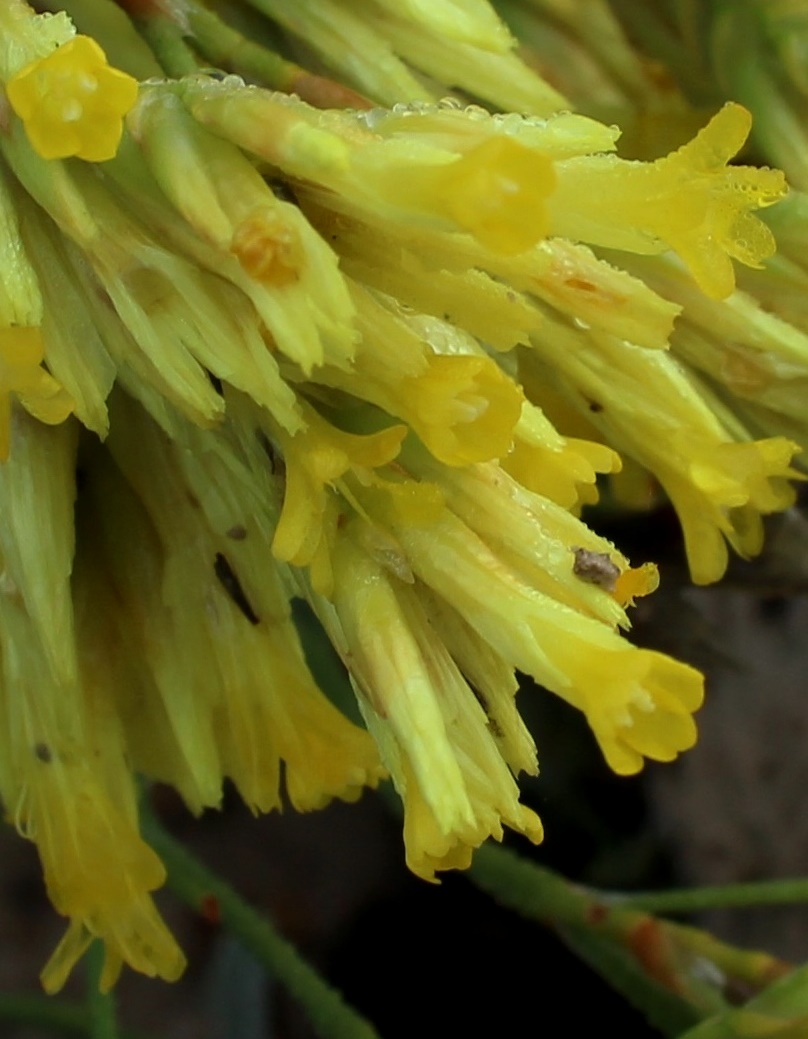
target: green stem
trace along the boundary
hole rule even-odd
[[[678,1036],[687,1029],[694,1027],[704,1017],[700,1012],[660,984],[652,982],[643,972],[641,966],[623,949],[616,947],[614,943],[586,929],[569,926],[560,926],[557,931],[570,950],[606,981],[643,1015],[651,1025],[667,1036]]]
[[[550,870],[537,864],[528,862],[508,851],[487,843],[477,850],[469,873],[472,880],[502,903],[528,917],[547,923],[562,923],[575,926],[585,926],[589,923],[590,903],[584,892]]]
[[[179,78],[197,73],[200,67],[200,63],[192,47],[188,44],[181,28],[168,17],[156,12],[137,21],[138,28],[155,55],[166,75],[172,78]]]
[[[188,21],[193,38],[199,50],[209,62],[218,67],[227,68],[276,90],[288,90],[298,68],[267,48],[248,39],[209,10],[195,0],[186,0],[183,11]]]
[[[105,957],[104,943],[96,939],[91,945],[86,955],[87,993],[86,998],[89,1021],[89,1034],[92,1039],[119,1039],[119,1032],[117,1027],[114,998],[111,993],[100,991]]]
[[[726,977],[737,980],[758,991],[789,971],[790,965],[765,953],[745,950],[729,945],[698,929],[658,919],[628,903],[575,885],[544,867],[528,862],[497,846],[487,844],[477,851],[470,872],[472,880],[502,903],[528,917],[553,926],[572,926],[600,935],[625,948],[656,982],[660,982],[702,1013],[716,1013],[716,1001],[722,1001],[722,995],[711,982],[703,980],[697,967],[699,960],[708,960],[715,964]]]
[[[778,905],[808,902],[808,878],[767,881],[710,886],[679,890],[639,893],[620,897],[620,905],[626,908],[656,913],[686,913],[725,908],[752,908],[765,905]]]
[[[183,0],[183,6],[179,9],[188,23],[190,34],[199,53],[215,66],[231,70],[247,79],[275,90],[297,94],[305,101],[319,108],[372,108],[368,100],[350,88],[330,78],[311,73],[306,69],[282,57],[268,47],[249,39],[221,19],[197,0]]]
[[[293,945],[277,933],[273,926],[250,906],[226,883],[193,857],[189,852],[162,829],[144,803],[141,810],[144,835],[163,861],[168,873],[168,885],[182,901],[196,910],[214,900],[222,922],[243,944],[300,1003],[323,1039],[379,1039],[378,1033],[370,1023],[345,1003],[340,993],[329,985],[300,955]]]

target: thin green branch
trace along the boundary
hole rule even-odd
[[[638,893],[619,897],[619,905],[630,909],[656,913],[688,913],[727,908],[752,908],[767,905],[781,905],[808,902],[808,878],[778,880],[698,887],[688,889]]]
[[[89,1039],[121,1039],[117,1025],[114,998],[111,993],[101,991],[101,986],[105,956],[104,943],[96,940],[91,945],[86,955],[85,962],[87,988],[86,999],[89,1022]]]
[[[249,39],[225,22],[214,12],[195,0],[185,0],[181,11],[187,19],[192,37],[199,50],[212,65],[223,68],[227,68],[276,90],[288,90],[299,68],[266,47]]]
[[[370,108],[372,104],[361,95],[338,81],[313,73],[284,58],[268,47],[250,39],[224,21],[219,16],[197,0],[183,0],[174,8],[173,17],[182,18],[187,25],[188,35],[201,55],[214,66],[229,70],[274,90],[297,94],[304,100],[318,107],[353,108]]]
[[[144,803],[142,807],[142,821],[144,836],[163,860],[168,873],[168,886],[188,905],[198,910],[214,901],[221,921],[291,994],[302,1005],[319,1034],[325,1039],[379,1039],[378,1033],[368,1021],[346,1004],[341,994],[327,983],[301,956],[293,945],[277,933],[273,926],[250,906],[225,882],[192,856],[190,852],[163,830]]]
[[[713,963],[718,969],[715,974],[739,982],[757,993],[790,970],[790,965],[766,953],[744,950],[720,941],[702,930],[659,919],[621,900],[573,884],[551,870],[526,861],[502,848],[490,844],[478,849],[470,871],[471,879],[499,902],[548,925],[573,927],[604,938],[630,953],[652,983],[660,983],[704,1016],[716,1013],[724,1002],[722,992],[698,966],[704,962]]]
[[[569,926],[560,926],[557,930],[564,943],[618,992],[645,1017],[648,1022],[667,1036],[678,1036],[687,1029],[694,1027],[703,1017],[697,1010],[664,987],[647,976],[640,965],[626,950],[615,946],[613,942],[587,929]]]
[[[162,68],[169,77],[176,78],[197,73],[200,69],[201,62],[193,49],[189,44],[181,28],[170,18],[159,12],[147,14],[137,20],[138,29],[154,53]]]

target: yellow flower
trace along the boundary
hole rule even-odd
[[[191,247],[196,261],[232,282],[252,302],[281,352],[297,362],[307,372],[326,362],[341,365],[354,354],[353,311],[348,291],[337,270],[337,259],[295,206],[279,198],[245,155],[198,124],[169,85],[162,83],[143,86],[140,99],[127,123],[132,136],[142,150],[143,167],[136,167],[134,156],[115,167],[119,187],[131,196],[136,208],[157,203],[148,186],[153,181],[170,205],[161,205],[160,226],[184,251]],[[196,232],[197,241],[189,240],[188,226]],[[249,318],[240,314],[242,327]]]
[[[559,166],[557,191],[549,199],[552,232],[595,244],[641,253],[659,253],[670,247],[681,256],[704,293],[718,299],[729,295],[736,284],[731,259],[755,267],[775,252],[775,239],[766,225],[752,211],[784,198],[788,188],[780,171],[726,165],[743,145],[751,127],[751,114],[738,104],[727,104],[694,139],[655,163],[628,162],[607,155],[570,159]]]
[[[581,504],[595,502],[599,498],[596,483],[598,474],[619,472],[622,465],[621,457],[609,447],[584,439],[562,437],[541,409],[526,400],[523,405],[521,418],[514,430],[512,445],[508,453],[499,457],[503,469],[525,488],[542,495],[567,509],[572,509]]]
[[[102,50],[91,37],[79,35],[60,46],[49,55],[28,64],[15,74],[6,85],[7,96],[13,109],[23,122],[29,139],[36,152],[45,159],[58,159],[74,156],[92,162],[101,162],[114,158],[123,132],[123,118],[135,103],[138,91],[137,81],[122,71],[110,67]]]
[[[452,465],[462,465],[508,454],[524,400],[518,387],[477,345],[448,323],[415,319],[375,299],[372,294],[357,287],[353,290],[360,338],[351,370],[328,368],[317,373],[318,381],[343,389],[384,409],[387,413],[406,422],[436,457]]]
[[[62,17],[37,16],[20,0],[0,4],[0,69],[16,119],[0,141],[0,455],[7,453],[12,395],[14,451],[0,470],[0,796],[22,832],[37,843],[53,904],[71,921],[44,979],[55,990],[94,935],[107,944],[106,986],[122,964],[173,979],[184,961],[150,901],[164,870],[139,833],[132,772],[173,785],[193,812],[216,806],[229,779],[252,810],[315,809],[335,797],[351,800],[388,773],[404,801],[406,860],[420,877],[467,866],[476,847],[510,827],[538,842],[542,823],[519,799],[518,774],[537,772],[537,750],[516,706],[518,668],[584,713],[609,764],[623,775],[692,746],[704,680],[692,667],[627,643],[628,608],[659,581],[653,564],[636,567],[573,513],[597,496],[597,474],[619,470],[618,447],[652,470],[680,509],[695,579],[715,579],[726,564],[725,538],[747,555],[760,549],[761,515],[790,504],[793,442],[778,436],[758,441],[666,348],[683,306],[651,288],[620,257],[676,250],[703,289],[717,297],[733,287],[733,260],[756,266],[771,252],[772,237],[752,213],[783,194],[779,173],[728,165],[749,130],[745,110],[728,106],[693,141],[654,163],[616,158],[617,128],[561,109],[563,100],[515,56],[510,35],[484,0],[380,1],[278,0],[278,19],[326,55],[340,29],[351,26],[357,79],[394,108],[322,111],[294,97],[204,74],[134,83]],[[306,599],[346,665],[366,727],[351,723],[315,684],[291,615],[291,599]],[[527,116],[438,101],[402,60],[436,77],[444,51],[451,81],[490,97],[510,97]],[[579,423],[559,432],[549,411],[557,400]],[[48,160],[74,156],[104,165]]]
[[[64,912],[74,917],[67,931],[41,973],[42,985],[46,992],[53,994],[63,987],[70,973],[94,939],[99,938],[105,942],[105,960],[100,980],[100,990],[106,992],[114,985],[124,964],[149,977],[159,976],[166,981],[176,981],[185,970],[185,959],[149,896],[136,895],[131,889],[124,888],[115,899],[111,899],[101,911],[95,910],[85,916],[80,916],[67,907]],[[56,908],[61,908],[56,893],[49,886],[49,892]],[[120,870],[120,863],[109,863],[110,871]],[[88,887],[99,882],[99,877],[85,881]],[[162,883],[163,875],[157,873],[158,883]],[[108,838],[112,840],[112,831],[108,831]],[[156,864],[156,856],[150,853]]]
[[[196,119],[215,132],[296,176],[327,188],[374,215],[415,222],[416,226],[466,231],[494,254],[510,255],[528,249],[548,232],[547,208],[556,188],[556,160],[589,150],[590,139],[595,148],[613,147],[614,134],[592,121],[574,116],[559,116],[546,121],[497,120],[450,106],[398,107],[391,113],[330,113],[328,120],[300,101],[240,87],[234,82],[217,83],[200,76],[184,81],[179,93]],[[583,131],[576,140],[574,129]]]
[[[277,566],[270,552],[268,523],[255,501],[238,455],[192,427],[177,425],[187,444],[185,451],[169,441],[137,404],[118,394],[113,399],[109,448],[120,472],[99,451],[88,468],[87,489],[100,519],[88,516],[84,536],[97,545],[114,587],[98,595],[125,600],[130,624],[110,641],[126,643],[115,655],[130,662],[131,688],[105,691],[127,716],[130,747],[136,766],[178,787],[196,811],[219,804],[223,775],[230,777],[251,809],[264,812],[281,808],[283,786],[294,808],[303,811],[320,807],[336,796],[351,800],[381,776],[376,750],[367,734],[346,720],[317,687],[306,664]],[[166,726],[174,739],[157,750],[153,733]],[[156,686],[147,703],[133,698],[133,688],[144,688]],[[164,565],[142,565],[145,558],[164,559]]]
[[[648,350],[587,328],[581,330],[549,315],[542,335],[536,337],[529,351],[524,351],[520,362],[529,391],[542,403],[545,387],[556,390],[614,445],[652,472],[672,500],[682,524],[692,578],[700,585],[721,579],[729,559],[725,539],[744,557],[754,556],[762,549],[762,515],[788,508],[796,495],[790,480],[801,478],[790,462],[800,447],[783,436],[755,441],[742,424],[730,416],[702,382],[667,352]]]
[[[73,401],[61,386],[42,366],[44,352],[41,331],[38,327],[12,327],[0,330],[0,461],[6,461],[10,452],[11,394],[15,395],[28,412],[46,424],[58,424],[65,420],[73,410]]]
[[[623,775],[641,770],[645,757],[668,762],[695,743],[696,731],[691,715],[702,704],[703,678],[697,671],[667,657],[629,645],[608,626],[566,606],[526,583],[480,539],[451,517],[429,529],[395,527],[415,573],[446,600],[511,665],[534,676],[537,681],[584,712],[610,766]]]
[[[803,263],[803,239],[806,229],[806,196],[794,192],[771,212],[771,223],[778,238],[779,254],[766,264],[765,269],[739,272],[741,289],[722,302],[705,298],[678,263],[670,257],[631,258],[631,268],[659,292],[678,302],[683,308],[670,340],[671,352],[728,393],[733,413],[752,429],[759,429],[770,435],[781,434],[800,444],[804,453],[808,448],[808,427],[805,404],[808,381],[808,334],[804,302],[808,279]]]
[[[348,472],[358,473],[363,480],[372,468],[389,463],[397,455],[406,430],[403,426],[393,427],[373,435],[361,436],[341,431],[326,421],[312,409],[306,409],[307,429],[292,438],[277,430],[285,461],[285,488],[283,508],[272,543],[272,551],[278,559],[300,566],[311,565],[316,589],[328,595],[333,588],[331,549],[339,513],[332,491]]]
[[[588,582],[575,573],[575,545],[566,540],[570,534],[611,558],[610,546],[557,508],[507,486],[507,478],[485,479],[484,470],[463,476],[450,469],[445,475],[448,508],[435,512],[434,493],[441,490],[433,484],[375,479],[366,487],[351,488],[365,516],[389,531],[397,542],[409,573],[420,581],[509,665],[531,675],[541,684],[584,712],[610,766],[624,775],[641,769],[645,757],[668,762],[695,743],[696,731],[691,715],[703,701],[703,677],[695,670],[665,656],[629,645],[615,632],[615,625],[627,622],[619,599],[649,592],[656,585],[655,573],[639,571],[627,589]],[[628,571],[626,561],[614,552],[615,570]],[[375,688],[365,675],[364,688]]]
[[[101,937],[108,947],[103,982],[108,988],[125,960],[147,974],[173,979],[181,973],[185,959],[152,904],[149,893],[164,882],[164,870],[158,858],[139,836],[133,774],[126,759],[123,728],[110,696],[108,681],[115,672],[98,653],[97,605],[89,593],[85,563],[74,559],[73,515],[77,429],[73,423],[49,428],[23,413],[16,422],[14,451],[0,470],[0,493],[4,515],[0,536],[4,584],[0,598],[0,737],[4,750],[0,758],[0,795],[18,829],[37,844],[49,894],[57,910],[71,920],[68,932],[43,973],[43,983],[50,992],[60,987],[93,936]],[[47,537],[33,506],[34,500],[47,518]]]
[[[417,589],[396,579],[353,540],[364,536],[361,529],[341,531],[336,549],[334,606],[340,627],[336,638],[351,656],[351,673],[363,714],[405,804],[404,834],[408,866],[418,875],[433,881],[436,870],[468,867],[473,849],[490,836],[503,840],[503,824],[522,832],[536,843],[542,839],[542,826],[536,814],[519,804],[519,791],[497,738],[496,701],[484,711],[426,612]],[[533,740],[521,732],[520,766],[537,772]],[[515,687],[506,667],[497,692],[506,702],[512,702]]]
[[[635,598],[650,594],[658,585],[658,575],[653,565],[631,568],[626,558],[606,540],[595,534],[565,508],[521,485],[493,463],[452,470],[438,464],[411,445],[404,455],[413,472],[423,479],[434,479],[440,487],[448,507],[492,548],[499,558],[530,585],[586,615],[594,617],[613,627],[630,627],[624,608]]]
[[[517,141],[502,136],[490,138],[465,154],[448,169],[440,189],[446,212],[456,220],[459,226],[473,234],[481,244],[496,252],[507,254],[522,252],[546,235],[548,227],[545,202],[556,186],[556,179],[552,163],[548,160],[541,161]]]

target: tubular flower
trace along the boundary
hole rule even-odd
[[[784,436],[754,441],[747,433],[739,443],[735,423],[699,383],[698,379],[667,353],[644,350],[608,336],[553,320],[522,358],[522,373],[538,400],[543,399],[545,385],[556,389],[617,447],[649,469],[666,490],[680,517],[693,579],[699,585],[719,580],[727,566],[726,539],[741,556],[755,556],[763,546],[761,515],[790,507],[797,495],[788,480],[801,478],[790,462],[801,448]]]
[[[733,258],[754,267],[775,253],[775,241],[767,226],[751,212],[786,196],[785,178],[779,171],[746,169],[742,172],[725,166],[743,145],[751,127],[751,115],[738,104],[727,104],[694,139],[670,155],[651,164],[631,164],[629,169],[620,169],[621,161],[610,157],[568,160],[553,199],[552,230],[593,244],[617,246],[638,253],[661,252],[670,247],[680,255],[703,291],[714,298],[726,297],[734,287]],[[612,185],[611,170],[618,174]]]
[[[652,262],[632,257],[631,267],[647,282],[669,297],[679,300],[685,306],[671,338],[671,350],[683,362],[694,369],[732,403],[732,409],[752,428],[796,442],[804,453],[808,448],[808,425],[805,421],[805,394],[808,387],[808,327],[802,293],[808,286],[808,275],[794,247],[780,233],[781,252],[763,270],[746,272],[740,280],[741,288],[725,301],[714,301],[702,296],[678,264],[669,258]],[[778,233],[788,220],[791,234],[806,228],[805,196],[794,193],[778,209],[784,210],[773,224]]]
[[[0,330],[0,461],[7,459],[10,446],[11,394],[15,394],[26,410],[40,420],[49,424],[61,424],[73,410],[73,403],[70,397],[56,380],[41,367],[44,353],[41,331],[36,327],[12,327]]]
[[[446,323],[413,318],[387,306],[367,292],[355,295],[360,336],[355,367],[349,372],[325,368],[318,376],[323,382],[356,394],[406,422],[436,456],[450,464],[461,465],[504,455],[511,449],[514,430],[520,418],[524,398],[518,388],[477,345]]]
[[[37,59],[16,72],[6,85],[6,94],[13,109],[23,122],[28,137],[35,151],[45,159],[60,159],[74,156],[92,162],[102,162],[114,158],[123,132],[123,118],[137,100],[138,82],[126,73],[110,67],[100,46],[91,37],[79,35],[61,45],[47,57]]]
[[[655,474],[676,508],[683,528],[691,574],[695,583],[706,584],[721,578],[728,561],[725,539],[743,556],[752,557],[761,550],[763,533],[761,516],[790,507],[797,495],[789,480],[802,478],[790,463],[800,446],[784,436],[755,441],[744,431],[740,438],[735,420],[728,417],[706,388],[669,353],[644,350],[610,336],[548,318],[548,326],[522,356],[522,371],[530,390],[543,400],[546,386],[553,387],[610,442]]]
[[[703,679],[697,671],[663,656],[628,645],[616,634],[612,625],[621,620],[621,606],[608,590],[575,574],[574,552],[561,540],[554,546],[548,530],[542,534],[544,562],[524,547],[516,524],[525,516],[519,506],[507,510],[502,502],[491,502],[490,510],[499,509],[501,516],[483,517],[475,504],[450,497],[451,507],[431,523],[423,509],[421,523],[410,520],[411,501],[428,493],[424,487],[377,481],[358,496],[366,514],[386,526],[398,541],[413,575],[454,608],[460,615],[510,666],[522,670],[584,712],[610,766],[624,775],[640,770],[645,756],[668,762],[695,743],[696,731],[691,716],[702,701]],[[613,561],[618,572],[628,568],[617,556]],[[608,543],[600,542],[604,555],[611,559]],[[485,492],[484,484],[475,488],[479,500]],[[532,527],[536,535],[540,526],[534,518]],[[487,492],[495,499],[497,484]],[[596,541],[584,530],[590,545]],[[511,511],[510,524],[502,519]],[[575,592],[569,586],[578,578]]]
[[[150,900],[164,869],[140,835],[132,772],[172,785],[194,813],[219,805],[228,778],[253,811],[317,808],[336,797],[351,801],[388,774],[403,801],[406,860],[419,877],[467,865],[480,843],[511,828],[539,842],[542,823],[520,799],[518,774],[538,772],[537,748],[517,709],[517,668],[583,713],[609,765],[624,775],[691,747],[704,679],[689,666],[626,641],[632,602],[657,588],[654,564],[636,566],[578,516],[598,496],[598,476],[620,471],[619,450],[649,470],[679,509],[695,580],[721,577],[729,543],[746,556],[760,550],[763,515],[790,504],[797,435],[751,424],[760,409],[800,424],[786,378],[804,367],[803,344],[780,334],[780,354],[742,338],[698,351],[698,337],[751,308],[733,289],[735,260],[755,269],[771,252],[772,235],[754,214],[784,194],[779,173],[728,164],[747,134],[748,114],[732,104],[691,141],[650,162],[616,157],[617,128],[578,112],[516,56],[514,37],[484,1],[278,0],[271,18],[337,67],[347,84],[313,76],[251,41],[231,57],[248,65],[254,84],[201,69],[230,59],[212,38],[241,32],[198,4],[161,4],[160,15],[189,45],[151,51],[131,22],[103,45],[126,73],[109,68],[98,45],[62,15],[37,15],[21,0],[0,3],[0,73],[11,106],[0,121],[0,717],[0,798],[22,834],[36,843],[54,905],[70,922],[43,980],[56,990],[94,936],[107,945],[106,986],[123,964],[169,979],[184,962]],[[345,664],[364,725],[353,723],[316,685],[293,619],[291,599],[304,599]],[[623,97],[641,95],[644,79],[609,21]],[[446,95],[442,73],[482,101],[526,112],[497,114]],[[323,108],[279,91],[300,82]],[[727,400],[738,389],[750,409],[741,418]]]
[[[45,349],[42,327],[43,303],[38,279],[25,247],[9,178],[4,173],[0,176],[0,461],[8,458],[13,395],[29,413],[49,424],[59,424],[73,411],[74,405],[70,395],[52,375],[42,367]]]
[[[130,598],[136,626],[127,638],[151,659],[151,676],[158,687],[155,708],[162,702],[185,769],[163,776],[180,787],[196,810],[218,802],[222,774],[231,777],[252,809],[265,811],[281,807],[281,763],[289,799],[298,810],[310,810],[337,796],[353,799],[365,784],[373,784],[381,773],[372,743],[334,708],[318,689],[307,668],[278,573],[254,520],[247,514],[239,482],[246,477],[236,458],[216,452],[194,458],[169,442],[140,409],[124,398],[114,403],[121,422],[112,428],[109,445],[118,473],[101,458],[92,469],[92,494],[109,503],[96,532],[103,551],[107,553],[115,594]],[[147,549],[155,533],[165,555],[165,568],[150,571],[134,562],[137,556],[119,551],[122,538]],[[148,754],[150,724],[141,707],[139,751]],[[268,691],[260,676],[268,667],[277,678]],[[175,653],[158,632],[175,632]]]
[[[164,871],[159,859],[138,835],[134,780],[128,765],[121,724],[108,694],[115,670],[96,667],[94,631],[83,626],[97,609],[84,600],[83,573],[72,579],[74,470],[78,431],[72,424],[49,428],[24,413],[15,422],[14,453],[0,470],[0,485],[5,515],[0,540],[4,568],[0,615],[2,666],[0,725],[4,747],[0,769],[1,796],[19,830],[37,843],[50,896],[56,909],[71,919],[68,931],[42,974],[43,985],[51,992],[59,988],[94,936],[104,938],[107,952],[102,984],[109,988],[124,961],[146,973],[174,980],[181,973],[185,959],[154,908],[149,892],[163,883]],[[38,531],[30,525],[39,510]]]
[[[365,480],[371,469],[391,461],[398,453],[406,428],[396,427],[365,436],[359,436],[336,429],[311,409],[307,430],[293,438],[282,437],[283,456],[286,460],[285,485],[283,508],[273,540],[273,552],[278,559],[301,566],[310,565],[317,576],[314,584],[325,593],[333,589],[330,548],[339,514],[331,488],[350,471],[361,474]]]
[[[491,722],[443,643],[431,627],[416,589],[394,577],[346,534],[340,538],[337,556],[334,605],[342,637],[354,660],[352,672],[364,716],[404,801],[407,862],[415,874],[434,880],[435,870],[469,866],[472,850],[490,836],[503,839],[502,823],[523,832],[535,842],[541,840],[542,828],[536,814],[519,804],[518,788],[493,735]],[[534,754],[530,771],[536,771]]]

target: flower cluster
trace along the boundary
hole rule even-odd
[[[277,3],[278,19],[333,59],[332,27],[353,25],[364,50],[357,87],[397,105],[320,110],[300,98],[197,71],[156,79],[133,27],[117,44],[143,83],[107,66],[97,45],[62,16],[36,15],[20,0],[0,9],[0,74],[10,106],[0,136],[0,385],[11,450],[0,470],[0,747],[0,795],[20,831],[37,843],[53,904],[71,923],[42,980],[57,989],[94,935],[107,943],[107,986],[123,964],[173,979],[184,961],[150,901],[164,871],[138,830],[133,773],[174,785],[193,812],[218,804],[227,777],[255,811],[316,808],[335,797],[351,800],[389,774],[404,803],[406,860],[420,877],[468,864],[474,849],[507,826],[540,841],[541,821],[519,799],[517,774],[538,772],[536,747],[515,706],[517,668],[584,713],[608,763],[620,774],[637,773],[647,758],[668,762],[693,744],[704,679],[689,666],[627,642],[628,607],[658,584],[654,566],[636,567],[578,517],[581,506],[597,499],[597,476],[619,471],[618,449],[650,468],[680,511],[695,580],[716,580],[726,565],[725,539],[745,555],[760,550],[761,516],[790,504],[794,441],[778,435],[757,440],[666,347],[681,307],[654,289],[670,263],[705,307],[734,289],[733,259],[755,267],[773,253],[773,235],[755,213],[786,193],[780,173],[729,164],[750,129],[746,110],[729,104],[690,142],[651,163],[616,156],[617,129],[584,115],[554,112],[564,100],[514,56],[511,37],[486,3],[387,4]],[[316,686],[292,620],[291,599],[306,600],[346,665],[365,726],[350,722]],[[424,70],[532,115],[502,114],[430,97],[394,51]],[[199,4],[175,5],[186,32],[194,32]]]

